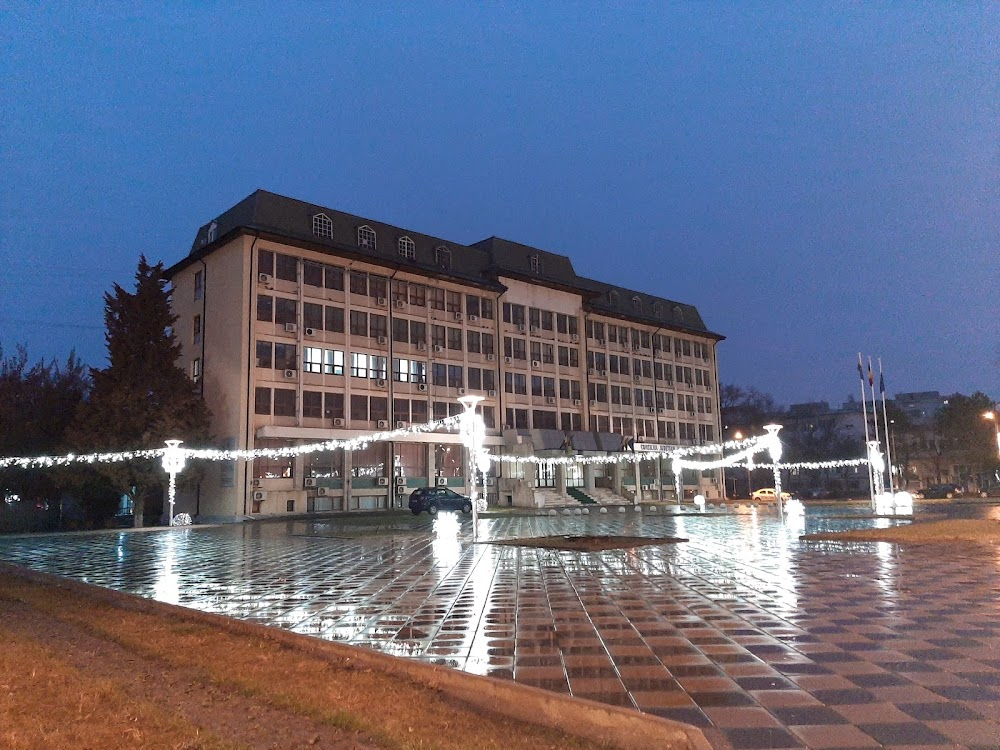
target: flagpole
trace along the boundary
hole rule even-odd
[[[875,393],[873,369],[872,368],[872,359],[869,355],[868,370],[868,378],[872,396],[873,412],[874,434],[874,440],[880,444],[880,440],[877,415],[877,401]],[[883,494],[885,489],[884,484],[876,488],[878,495]]]
[[[864,379],[862,359],[862,355],[859,351],[858,356],[858,371],[861,383],[861,391],[863,406],[865,433],[865,450],[867,456],[869,437],[869,424],[867,420],[867,398],[864,386]],[[870,498],[873,510],[875,506],[874,485],[874,481],[871,463],[869,462],[868,467],[868,471],[870,490]]]
[[[889,470],[889,492],[893,494],[895,490],[893,480],[893,468],[890,437],[888,425],[883,371],[881,358],[879,358],[879,389],[881,394],[882,402],[883,420],[886,443],[886,450],[887,462]]]

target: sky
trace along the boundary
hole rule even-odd
[[[857,353],[883,360],[888,394],[925,390],[1000,395],[1000,171],[1000,6],[989,3],[368,3],[19,3],[0,8],[0,342],[6,355],[23,343],[32,361],[77,354],[94,367],[104,365],[103,295],[115,283],[130,286],[140,253],[169,265],[186,256],[198,227],[260,188],[465,244],[495,235],[569,256],[578,274],[696,305],[709,328],[727,337],[719,347],[720,382],[760,389],[784,404],[821,400],[837,405],[858,392]]]

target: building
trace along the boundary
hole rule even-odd
[[[720,436],[716,344],[724,338],[708,330],[695,307],[578,276],[568,257],[494,237],[466,246],[259,190],[199,229],[189,255],[168,270],[184,366],[200,384],[220,447],[277,447],[357,436],[388,428],[403,428],[461,412],[457,398],[468,391],[485,397],[480,406],[491,450],[547,455],[614,453],[633,440],[637,449],[714,442]],[[205,518],[334,510],[370,510],[404,505],[407,491],[430,482],[464,489],[466,465],[457,433],[408,434],[396,442],[371,444],[362,450],[315,453],[300,458],[212,464],[186,509]],[[666,460],[585,469],[500,468],[487,487],[493,503],[537,505],[565,497],[565,491],[603,492],[632,501],[673,497],[673,478]],[[684,474],[688,493],[721,497],[718,472]]]

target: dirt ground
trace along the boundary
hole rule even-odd
[[[870,529],[839,532],[827,532],[805,535],[800,538],[806,541],[862,541],[915,542],[927,543],[956,541],[990,543],[1000,542],[1000,522],[988,520],[954,519],[946,520],[914,523],[882,529]]]
[[[229,632],[182,616],[166,617],[120,608],[64,589],[5,577],[0,586],[0,746],[14,750],[54,748],[209,750],[269,750],[273,748],[399,749],[420,748],[542,748],[585,750],[602,746],[459,704],[427,686],[329,657],[305,653],[265,638]]]

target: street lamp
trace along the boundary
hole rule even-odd
[[[996,404],[994,404],[994,409],[983,413],[982,417],[993,422],[996,430],[996,438],[998,453],[998,458],[1000,458],[1000,419],[998,419],[998,415],[996,409]]]
[[[751,476],[753,464],[753,459],[751,454],[747,459],[748,483],[748,498],[752,498],[752,481]],[[736,431],[733,436],[735,440],[742,440],[744,437],[741,431]],[[735,478],[734,481],[734,494],[736,494],[735,485]]]

